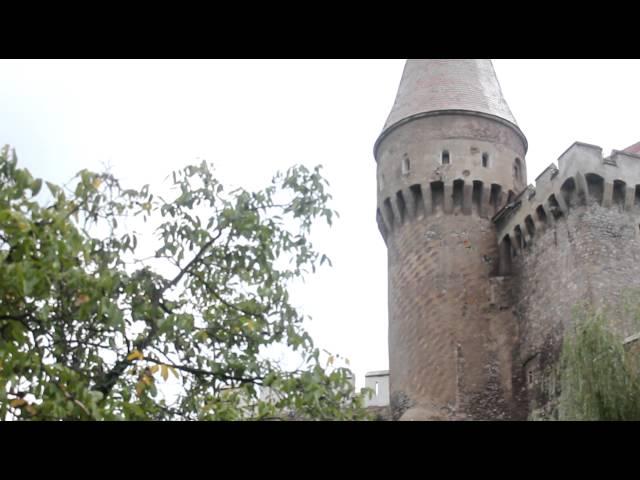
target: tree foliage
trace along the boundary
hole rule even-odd
[[[559,419],[564,420],[640,420],[640,355],[636,350],[625,347],[623,338],[619,335],[605,312],[588,309],[579,309],[572,329],[565,335],[561,357],[561,393],[559,405]]]
[[[33,178],[28,170],[18,168],[15,153],[5,146],[0,155],[0,418],[105,420],[122,419],[260,419],[280,417],[287,412],[309,419],[362,419],[362,396],[355,395],[346,367],[322,367],[320,352],[303,328],[303,315],[291,304],[288,285],[329,259],[314,250],[307,235],[317,219],[330,223],[335,212],[327,206],[330,196],[318,167],[312,170],[299,166],[277,174],[267,188],[253,192],[240,189],[227,193],[206,162],[172,173],[173,197],[167,200],[151,193],[147,185],[140,190],[124,189],[112,174],[80,171],[69,189]],[[272,345],[284,345],[301,356],[301,366],[290,372],[264,352]],[[140,253],[153,242],[140,236],[126,225],[143,220],[154,225],[159,248],[143,259]],[[260,400],[259,389],[268,387],[273,394],[269,401]]]

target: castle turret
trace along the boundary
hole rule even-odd
[[[526,187],[526,141],[504,99],[491,62],[487,60],[409,60],[406,64],[393,108],[373,150],[377,165],[377,222],[388,249],[390,389],[392,410],[403,419],[480,419],[519,418],[517,377],[512,368],[516,345],[516,327],[510,306],[508,280],[501,276],[496,233],[490,219],[506,202]]]

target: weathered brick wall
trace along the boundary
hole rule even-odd
[[[512,384],[514,346],[516,342],[513,315],[508,302],[510,285],[496,278],[498,249],[495,229],[489,218],[509,199],[509,193],[523,187],[526,169],[523,140],[513,128],[497,120],[466,114],[444,114],[414,119],[389,132],[377,146],[378,224],[388,246],[390,400],[395,419],[485,419],[518,418],[519,412]]]
[[[455,419],[496,419],[521,418],[512,386],[513,364],[516,331],[508,293],[509,284],[496,276],[497,244],[492,224],[488,219],[472,215],[452,215],[440,214],[408,222],[397,229],[388,241],[389,287],[389,333],[390,355],[392,408],[399,414],[409,405],[415,407],[407,414],[414,418]],[[403,408],[403,398],[409,401]]]
[[[633,311],[628,307],[638,306],[640,286],[640,156],[615,150],[605,158],[600,147],[575,141],[558,159],[558,167],[552,164],[536,178],[536,185],[527,188],[493,218],[500,243],[502,271],[512,270],[520,344],[519,361],[528,399],[530,414],[537,418],[548,416],[559,391],[557,379],[553,374],[561,348],[563,335],[572,320],[574,309],[604,309],[619,334],[625,337],[638,331]]]

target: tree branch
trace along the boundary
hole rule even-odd
[[[166,285],[160,293],[165,291],[173,286],[175,286],[190,269],[193,265],[199,261],[204,254],[222,234],[222,230],[219,230],[217,235],[209,240],[200,250],[192,260],[186,265],[170,283]]]
[[[244,383],[251,383],[259,385],[262,385],[262,380],[266,377],[258,376],[250,378],[242,377],[237,377],[229,375],[217,373],[210,371],[188,366],[180,365],[170,362],[164,362],[151,358],[145,358],[145,360],[155,364],[166,365],[176,369],[182,371],[196,375],[207,376],[213,376],[225,380],[232,380]]]

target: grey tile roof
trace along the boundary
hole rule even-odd
[[[487,60],[459,59],[453,60],[431,59],[429,60],[407,60],[394,105],[383,130],[402,120],[414,115],[427,112],[447,110],[465,110],[494,115],[510,122],[518,126],[504,98],[491,61]]]

